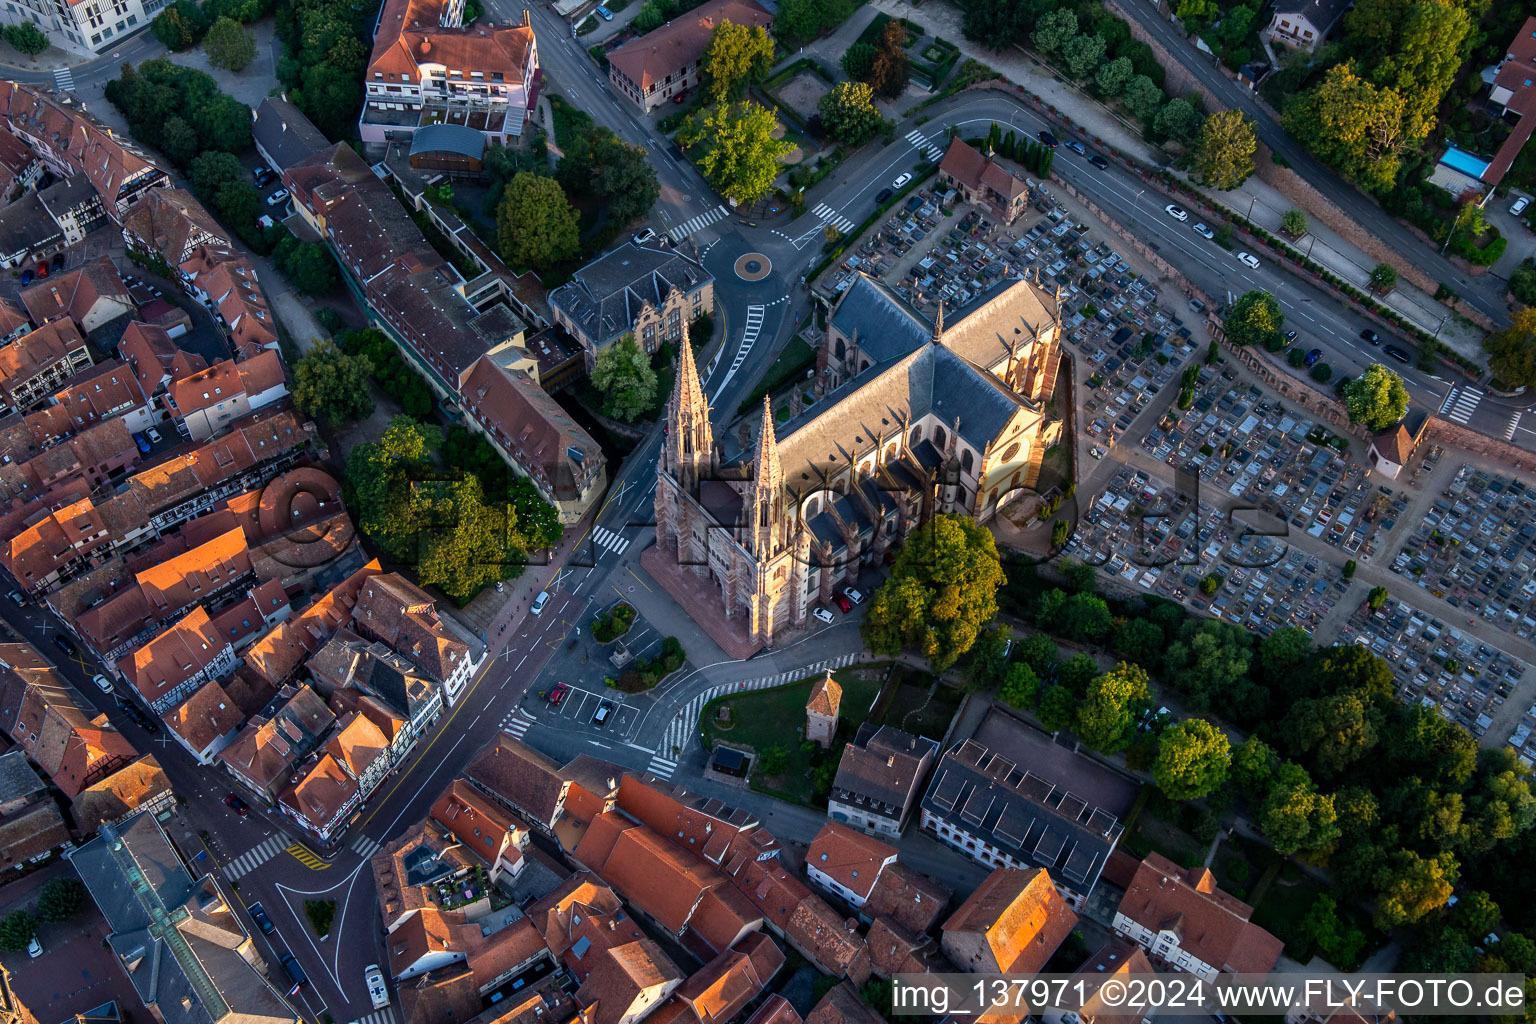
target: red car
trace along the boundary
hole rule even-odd
[[[843,594],[837,594],[832,598],[841,611],[846,614],[851,612],[853,607],[852,603]]]
[[[558,706],[568,691],[568,687],[564,683],[559,683],[550,691],[548,699],[550,706]]]
[[[245,801],[235,794],[229,794],[224,799],[224,803],[231,809],[241,816],[247,816],[249,808]]]
[[[44,260],[38,263],[36,267],[36,274],[39,279],[48,277],[50,270],[48,262]]]

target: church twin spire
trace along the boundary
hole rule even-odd
[[[714,465],[714,446],[709,417],[710,410],[703,393],[685,324],[680,344],[677,380],[668,407],[668,430],[664,453],[664,466],[685,490],[694,490],[703,478],[711,475]]]

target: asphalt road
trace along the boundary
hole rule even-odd
[[[1435,246],[1426,242],[1381,208],[1376,203],[1313,156],[1299,143],[1287,135],[1249,88],[1227,77],[1213,56],[1199,52],[1182,29],[1160,14],[1157,4],[1137,1],[1121,6],[1192,74],[1224,107],[1244,110],[1255,119],[1260,139],[1311,184],[1356,220],[1363,228],[1418,265],[1435,278],[1454,287],[1466,300],[1499,323],[1507,323],[1509,314],[1503,296],[1505,282],[1491,274],[1471,276],[1440,255]]]
[[[167,49],[145,27],[112,51],[69,67],[70,77],[76,86],[90,84],[117,77],[123,62],[137,63],[144,60],[167,56]],[[0,65],[0,72],[6,79],[29,84],[42,84],[51,88],[56,86],[57,80],[53,71],[35,71],[9,65]]]

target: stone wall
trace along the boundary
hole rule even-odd
[[[1108,11],[1121,19],[1129,29],[1131,37],[1149,46],[1156,60],[1166,73],[1164,91],[1171,97],[1194,93],[1200,96],[1207,110],[1216,110],[1224,108],[1183,65],[1180,61],[1166,50],[1155,37],[1151,36],[1118,0],[1106,0],[1104,5]]]

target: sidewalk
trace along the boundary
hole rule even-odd
[[[872,0],[871,6],[894,17],[907,17],[931,35],[941,35],[960,49],[962,57],[982,61],[1034,95],[1038,105],[1047,105],[1088,134],[1154,167],[1163,168],[1162,155],[1111,110],[1060,78],[1018,48],[997,52],[985,50],[963,36],[961,11],[948,5],[925,5],[919,8],[894,0]],[[1404,281],[1381,302],[1426,331],[1462,355],[1482,363],[1481,330],[1467,324],[1426,292]],[[1344,280],[1364,291],[1377,261],[1330,230],[1314,223],[1314,229],[1295,246]],[[1219,203],[1238,221],[1246,217],[1251,205],[1254,224],[1276,234],[1284,213],[1295,205],[1268,184],[1252,175],[1244,186],[1226,194],[1201,190]]]

